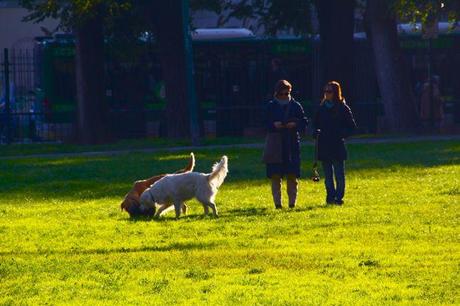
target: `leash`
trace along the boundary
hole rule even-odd
[[[320,176],[318,170],[318,141],[320,133],[318,133],[316,138],[315,139],[315,145],[314,160],[312,170],[312,174],[311,178],[313,182],[319,182],[320,180]]]

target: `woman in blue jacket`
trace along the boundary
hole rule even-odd
[[[344,139],[351,135],[356,127],[356,124],[352,113],[343,96],[340,84],[336,81],[332,81],[327,83],[324,89],[324,96],[322,100],[313,122],[315,130],[314,137],[316,137],[318,153],[317,159],[322,162],[325,178],[325,185],[327,194],[326,201],[327,204],[333,204],[342,205],[345,191],[345,175],[344,162],[347,158],[347,154]]]
[[[307,124],[307,120],[301,105],[291,97],[292,86],[287,80],[279,80],[275,86],[274,99],[269,102],[267,108],[267,128],[269,133],[281,133],[281,140],[282,163],[266,163],[266,170],[267,177],[271,180],[271,186],[274,204],[277,209],[282,208],[282,203],[281,188],[282,178],[285,177],[287,182],[287,190],[289,201],[289,207],[294,208],[296,204],[298,185],[298,179],[300,175],[300,132],[304,131]]]

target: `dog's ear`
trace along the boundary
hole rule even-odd
[[[126,198],[120,205],[121,211],[126,210],[127,210],[127,203]]]
[[[134,201],[133,200],[129,198],[125,198],[121,204],[120,206],[122,211],[124,210],[128,212],[129,212],[130,208],[134,205]]]
[[[132,194],[136,194],[139,196],[141,195],[143,191],[149,187],[149,182],[146,180],[142,180],[144,181],[139,181],[135,182],[135,183],[130,193]]]

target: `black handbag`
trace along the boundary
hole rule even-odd
[[[282,137],[281,133],[277,132],[271,132],[266,135],[264,149],[262,159],[263,162],[267,164],[277,163],[281,163],[282,161]]]
[[[282,136],[281,132],[268,132],[266,136],[262,159],[263,163],[269,164],[278,163],[282,163],[283,159],[282,156]],[[292,102],[289,102],[288,106],[284,114],[284,120],[285,122],[289,114],[290,107]]]

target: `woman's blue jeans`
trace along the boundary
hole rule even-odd
[[[325,183],[327,194],[326,202],[339,201],[343,199],[345,191],[345,177],[344,160],[335,160],[333,161],[322,161],[322,164],[325,176]],[[335,178],[335,185],[334,182],[334,176]]]

